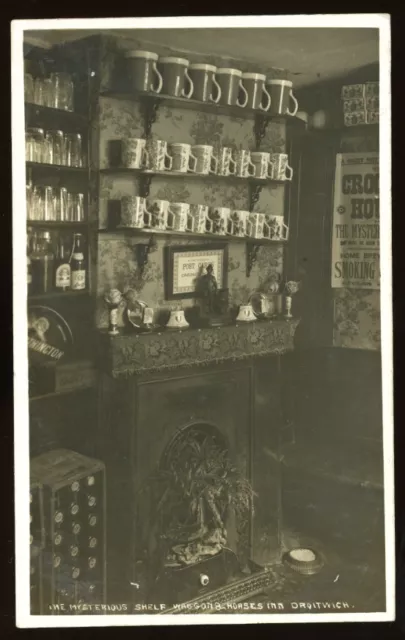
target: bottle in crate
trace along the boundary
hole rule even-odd
[[[84,613],[79,605],[98,604],[105,604],[106,592],[106,529],[105,490],[105,468],[103,463],[69,450],[56,450],[41,455],[31,460],[31,479],[42,486],[44,545],[42,556],[42,596],[44,613],[67,614]]]

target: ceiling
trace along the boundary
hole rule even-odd
[[[126,40],[137,39],[174,48],[180,52],[190,52],[243,59],[261,64],[289,70],[294,76],[294,83],[296,87],[304,86],[345,75],[362,67],[379,61],[378,29],[364,28],[233,28],[178,29],[130,29],[102,30],[103,33],[123,36]],[[47,46],[93,35],[101,30],[45,30],[25,33],[30,39]]]

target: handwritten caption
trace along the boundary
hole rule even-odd
[[[215,602],[185,603],[168,606],[162,603],[158,604],[139,603],[135,604],[59,604],[49,605],[49,611],[54,612],[61,611],[75,613],[81,612],[120,613],[157,613],[167,610],[188,612],[193,611],[202,613],[209,611],[219,611],[223,612],[234,611],[244,612],[249,611],[263,612],[268,611],[297,611],[304,612],[341,610],[344,611],[354,607],[345,601],[328,602],[330,601],[304,602],[297,602],[293,601],[288,603],[264,601],[265,602],[244,602],[236,603],[232,602],[224,603]]]

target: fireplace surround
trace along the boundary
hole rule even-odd
[[[283,414],[281,403],[281,360],[284,353],[292,350],[297,321],[288,322],[280,320],[211,329],[143,335],[127,334],[112,337],[105,333],[100,334],[100,361],[102,372],[100,381],[98,455],[105,462],[109,481],[107,497],[108,595],[109,601],[152,602],[164,596],[167,606],[221,586],[239,571],[274,560],[279,555],[278,514],[279,469],[268,453],[274,451],[276,457]],[[226,519],[225,536],[218,541],[217,552],[210,557],[202,553],[187,565],[184,561],[174,568],[165,566],[154,529],[159,502],[145,488],[157,472],[167,471],[171,456],[191,432],[222,449],[230,467],[254,492],[253,503],[244,517],[231,510]]]

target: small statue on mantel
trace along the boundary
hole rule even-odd
[[[206,268],[206,274],[202,275],[200,283],[202,293],[205,299],[207,311],[210,315],[217,312],[217,308],[216,301],[218,291],[218,287],[216,279],[213,273],[213,265],[209,264]]]
[[[213,273],[214,269],[212,264],[208,264],[206,268],[206,273],[200,276],[197,285],[197,290],[202,300],[202,314],[211,326],[219,326],[227,322],[225,305],[226,291],[220,290],[219,291],[217,281]]]

